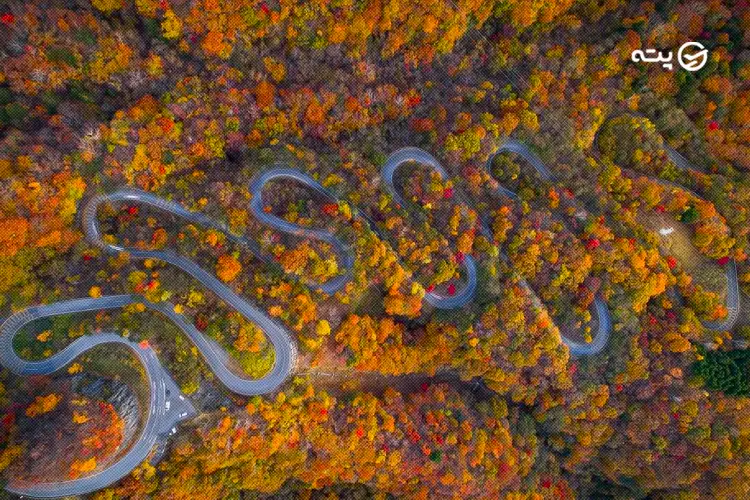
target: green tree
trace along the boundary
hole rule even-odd
[[[750,362],[750,350],[714,351],[708,351],[699,345],[699,353],[702,358],[694,364],[694,372],[702,378],[708,389],[720,391],[729,396],[745,396],[750,395],[750,381],[749,374]]]

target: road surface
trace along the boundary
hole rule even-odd
[[[663,146],[669,157],[672,161],[679,169],[684,170],[691,170],[705,174],[706,174],[706,170],[695,165],[688,161],[685,157],[672,147],[662,138]]]
[[[406,209],[409,205],[405,201],[394,184],[394,177],[397,170],[406,163],[415,162],[430,167],[436,171],[444,181],[448,178],[448,173],[436,159],[424,150],[414,147],[407,147],[398,150],[389,156],[381,170],[381,178],[396,204]],[[437,309],[453,309],[463,307],[473,299],[477,286],[477,276],[476,263],[471,255],[465,255],[462,264],[466,273],[466,284],[453,295],[443,295],[435,291],[425,293],[425,301]]]
[[[399,167],[408,162],[416,162],[432,168],[444,179],[448,179],[448,173],[444,168],[432,155],[421,149],[413,147],[406,147],[395,152],[387,159],[381,171],[381,177],[396,203],[403,207],[408,207],[406,202],[394,183],[394,176]],[[563,337],[563,341],[568,347],[572,356],[585,356],[599,353],[606,345],[612,329],[612,324],[610,312],[604,300],[598,296],[595,300],[595,310],[599,319],[599,328],[597,334],[591,343],[580,343]],[[477,283],[475,262],[470,256],[466,256],[465,260],[468,279],[468,285],[454,297],[435,297],[434,293],[426,295],[426,300],[437,307],[447,308],[461,307],[471,300],[476,290]],[[510,139],[505,141],[489,159],[487,165],[489,167],[496,154],[505,151],[515,152],[524,157],[546,181],[554,181],[553,175],[543,162],[521,142]],[[494,241],[488,224],[482,219],[481,231],[490,241]],[[500,185],[501,192],[518,201],[517,194]],[[530,289],[527,282],[523,279],[521,284]],[[457,196],[463,200],[463,194],[458,192]],[[459,300],[449,301],[445,299],[457,298]],[[503,255],[503,259],[507,261],[507,256]]]
[[[275,348],[275,363],[270,372],[260,379],[245,379],[233,373],[227,365],[228,355],[223,349],[205,336],[183,315],[175,312],[174,305],[168,302],[152,303],[139,296],[121,295],[79,299],[31,307],[14,314],[0,326],[0,364],[19,375],[49,374],[64,368],[78,356],[98,345],[116,343],[129,347],[138,357],[145,369],[150,389],[150,405],[143,431],[127,453],[115,463],[99,472],[75,480],[33,484],[9,483],[6,489],[19,495],[43,498],[85,494],[103,488],[125,476],[147,457],[159,437],[165,435],[181,420],[193,416],[195,412],[165,371],[151,348],[137,345],[113,333],[90,335],[79,338],[60,352],[42,361],[24,361],[13,350],[13,338],[24,325],[39,318],[59,315],[124,307],[129,304],[140,303],[163,314],[185,333],[200,352],[211,369],[225,386],[236,393],[248,396],[269,393],[278,388],[291,373],[296,362],[297,348],[289,333],[262,311],[243,299],[216,278],[192,261],[169,250],[146,250],[123,247],[103,241],[97,215],[99,206],[106,202],[123,202],[145,204],[174,214],[195,223],[221,230],[234,241],[249,247],[258,256],[262,255],[254,242],[234,235],[225,227],[202,214],[189,211],[180,205],[138,190],[125,189],[106,195],[97,195],[84,208],[82,220],[87,239],[94,245],[109,253],[127,252],[133,259],[157,259],[176,266],[192,276],[246,318],[262,329]]]
[[[612,330],[612,323],[611,314],[606,303],[603,298],[597,295],[594,300],[594,307],[598,320],[598,330],[591,343],[576,342],[562,335],[563,341],[568,347],[572,356],[584,356],[597,354],[603,350],[607,343]],[[486,170],[492,175],[492,164],[496,156],[504,151],[515,153],[522,157],[533,167],[543,180],[554,183],[555,179],[553,174],[537,155],[525,144],[517,140],[507,139],[500,146],[488,159],[486,163]],[[499,184],[498,191],[516,201],[520,200],[518,194]]]
[[[13,349],[13,338],[28,323],[44,317],[117,308],[139,303],[164,315],[186,334],[222,383],[233,392],[247,396],[270,393],[278,388],[291,373],[296,362],[297,350],[296,344],[286,329],[191,260],[170,250],[150,250],[128,248],[104,241],[97,215],[99,207],[104,203],[116,202],[144,204],[173,214],[194,223],[221,231],[232,241],[247,248],[262,261],[275,266],[275,262],[263,253],[255,241],[234,234],[224,225],[203,214],[191,211],[178,204],[138,190],[122,189],[113,193],[95,196],[84,206],[82,221],[88,241],[105,252],[115,254],[126,252],[134,259],[156,259],[174,265],[190,275],[250,321],[262,328],[275,350],[275,363],[270,372],[260,379],[247,379],[234,374],[227,364],[228,354],[196,328],[189,319],[175,311],[174,304],[168,302],[152,303],[137,295],[118,295],[95,298],[85,298],[30,307],[14,314],[0,325],[0,363],[17,375],[51,374],[64,368],[86,351],[103,344],[119,344],[128,347],[144,366],[150,389],[149,411],[139,438],[122,457],[106,469],[75,480],[30,484],[11,481],[5,489],[18,495],[45,498],[86,494],[105,487],[119,480],[146,459],[160,437],[167,435],[181,421],[196,415],[193,406],[186,401],[149,346],[132,343],[113,332],[80,337],[61,351],[42,361],[22,360]],[[324,283],[311,284],[329,295],[339,290],[351,279],[354,258],[352,250],[327,230],[302,227],[265,212],[262,194],[264,185],[274,179],[292,179],[335,201],[335,196],[306,174],[290,168],[276,167],[258,176],[251,184],[252,199],[250,208],[260,222],[288,234],[324,241],[333,247],[345,272]],[[446,180],[448,174],[434,157],[421,149],[410,147],[395,151],[382,168],[383,181],[398,205],[407,206],[394,183],[394,173],[406,162],[416,162],[432,167]],[[429,291],[424,299],[435,307],[445,309],[461,308],[472,300],[477,288],[476,263],[469,254],[463,260],[468,283],[452,297]],[[581,344],[564,339],[572,355],[583,356],[598,353],[606,344],[612,323],[606,305],[600,299],[595,304],[599,319],[599,332],[591,344]],[[515,151],[527,158],[545,179],[551,179],[551,172],[521,143],[509,140],[499,150]],[[491,238],[488,225],[482,223],[482,232]],[[372,229],[377,230],[373,223],[365,218]],[[505,191],[517,199],[515,192]]]
[[[351,274],[354,263],[354,256],[352,250],[333,234],[325,230],[307,228],[287,221],[275,215],[266,212],[262,194],[264,186],[270,181],[278,179],[292,180],[301,183],[316,192],[336,202],[337,198],[314,179],[298,170],[284,167],[276,167],[259,175],[251,182],[250,189],[252,196],[250,207],[251,211],[259,221],[282,232],[300,237],[324,241],[332,246],[337,255],[340,267],[345,270],[345,274],[334,277],[324,283],[311,285],[328,294],[332,294],[342,289],[351,278]]]
[[[190,211],[176,203],[164,200],[148,193],[127,189],[104,195],[95,196],[85,207],[82,219],[87,239],[94,245],[106,252],[117,254],[124,251],[133,259],[157,259],[175,266],[189,274],[249,321],[254,323],[265,333],[275,350],[275,363],[270,372],[260,379],[245,379],[234,374],[227,366],[225,352],[201,333],[185,316],[175,313],[173,305],[165,302],[158,308],[184,331],[199,350],[212,370],[226,387],[236,393],[248,396],[268,393],[279,387],[290,374],[296,361],[296,344],[286,329],[268,316],[265,312],[244,300],[212,274],[206,271],[191,260],[170,250],[147,250],[123,247],[103,241],[97,216],[98,207],[105,202],[126,202],[144,204],[176,215],[195,223],[213,227],[227,232],[223,227],[213,222],[202,214]],[[248,246],[252,244],[251,240],[232,235],[235,241]]]
[[[720,321],[702,321],[703,326],[710,330],[719,331],[732,330],[739,316],[741,305],[741,300],[736,263],[734,259],[730,259],[726,267],[727,289],[727,295],[725,306],[728,312],[727,317]],[[662,136],[661,140],[662,145],[668,156],[675,166],[681,170],[688,170],[700,173],[706,174],[705,170],[693,164],[665,141]],[[665,186],[682,190],[699,199],[704,199],[700,194],[689,188],[675,182],[650,175],[649,178]],[[629,113],[633,116],[650,120],[647,116],[639,114]],[[598,144],[598,135],[602,128],[597,131],[593,144]],[[598,156],[598,151],[594,148],[593,153]],[[675,290],[675,295],[679,297],[679,292]],[[608,121],[617,118],[612,116]],[[640,175],[646,175],[640,172],[636,172]]]
[[[6,485],[6,490],[17,495],[45,498],[78,495],[104,488],[125,476],[147,458],[158,438],[165,435],[180,422],[195,415],[195,410],[189,402],[181,398],[179,390],[162,366],[153,350],[147,345],[142,346],[127,340],[115,333],[101,333],[78,338],[61,351],[42,361],[29,361],[21,359],[13,349],[13,339],[20,329],[34,320],[57,315],[117,308],[143,300],[127,295],[97,298],[88,298],[31,307],[13,315],[0,325],[0,363],[16,375],[47,375],[65,367],[81,354],[97,346],[111,344],[123,345],[131,350],[143,365],[150,390],[149,408],[146,419],[138,439],[121,458],[103,470],[78,479],[46,483],[11,481]]]
[[[704,321],[703,324],[706,328],[716,331],[723,331],[732,330],[739,316],[741,305],[741,297],[736,262],[732,257],[726,266],[727,294],[725,305],[728,312],[726,317],[720,321]],[[706,172],[691,163],[683,156],[664,141],[664,146],[672,162],[679,168],[683,170],[690,170],[702,173]],[[687,191],[697,198],[703,199],[700,195],[689,189],[665,180],[672,186],[673,186]]]

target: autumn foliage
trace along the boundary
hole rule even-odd
[[[750,102],[747,45],[750,21],[746,2],[622,2],[428,0],[423,2],[247,0],[93,0],[86,2],[11,2],[0,8],[3,55],[0,91],[0,318],[35,304],[132,293],[174,311],[227,353],[229,368],[239,376],[259,379],[275,367],[275,348],[261,330],[173,265],[158,259],[135,260],[131,249],[159,249],[193,261],[289,331],[298,348],[293,375],[274,393],[247,398],[224,391],[194,344],[142,304],[36,322],[14,340],[20,357],[45,360],[82,336],[113,331],[154,352],[187,399],[204,409],[200,417],[182,423],[155,465],[147,461],[95,498],[237,498],[286,492],[306,498],[333,497],[353,482],[377,497],[427,498],[749,498],[747,296],[750,291]],[[40,457],[56,461],[60,480],[81,478],[109,466],[131,429],[112,404],[46,386],[49,381],[98,379],[97,356],[87,353],[50,378],[4,376],[0,385],[0,471],[20,479]],[[223,228],[192,224],[147,205],[113,202],[97,214],[106,241],[129,250],[110,255],[85,240],[79,223],[86,200],[119,187],[138,188],[204,215]],[[293,224],[335,236],[353,259],[350,269],[328,241],[285,233],[260,222],[249,209],[251,180],[276,163],[300,170],[324,186],[326,195],[285,179],[265,187],[263,209]],[[675,49],[688,40],[699,40],[711,53],[705,68],[695,72],[632,63],[634,49]],[[430,165],[404,163],[395,177],[404,203],[396,203],[380,173],[388,155],[409,144],[433,154],[448,173],[444,179]],[[432,306],[429,294],[455,296],[466,287],[466,259],[476,262],[478,290],[465,306],[447,311]],[[594,356],[571,357],[569,345],[593,346],[603,321],[596,307],[603,303],[611,314],[612,328],[606,346]],[[525,143],[553,174],[548,179],[518,153],[493,154],[508,136]],[[741,298],[737,323],[720,331],[712,326],[732,318],[730,272],[736,264]],[[122,380],[135,386],[143,368],[132,359],[117,362]],[[336,293],[324,293],[317,285],[347,277]],[[55,444],[69,455],[57,460]]]

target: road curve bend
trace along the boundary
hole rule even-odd
[[[735,259],[731,258],[726,266],[727,294],[725,303],[728,313],[724,319],[719,321],[701,321],[702,325],[709,330],[718,331],[727,331],[733,329],[739,317],[741,306],[741,296]],[[674,148],[667,143],[663,136],[659,135],[662,147],[671,161],[679,170],[696,172],[707,176],[706,170],[692,163]],[[672,181],[651,175],[647,176],[651,179],[665,186],[681,190],[701,200],[705,200],[705,198],[692,189]],[[629,116],[651,120],[647,116],[637,113],[625,113],[621,115],[609,117],[607,122],[621,116]],[[601,129],[597,133],[593,143],[598,145],[598,135]],[[598,150],[593,152],[599,157]],[[638,175],[647,175],[638,171]]]
[[[726,317],[719,321],[701,321],[702,325],[709,330],[718,331],[727,331],[733,329],[739,317],[741,306],[741,296],[735,259],[731,258],[727,264],[725,272],[727,283],[727,295],[725,303],[728,312]],[[661,145],[669,158],[678,169],[684,171],[691,171],[706,175],[708,174],[704,169],[692,163],[674,148],[667,143],[663,136],[659,135]],[[698,199],[705,200],[705,198],[692,189],[672,181],[651,175],[647,177],[667,187],[674,188],[684,191]],[[630,116],[650,120],[647,116],[637,113],[625,113],[621,115],[609,117],[607,122],[621,116]],[[598,145],[599,128],[593,143]],[[647,175],[640,172],[636,172],[640,175]],[[593,152],[598,156],[598,150]]]
[[[262,194],[263,188],[268,182],[278,179],[293,180],[326,197],[333,201],[337,201],[336,196],[307,174],[295,169],[279,166],[265,172],[253,179],[250,186],[250,191],[252,195],[250,206],[251,211],[261,223],[285,233],[323,241],[329,244],[334,250],[341,266],[346,270],[344,274],[334,277],[323,283],[310,285],[330,295],[342,289],[351,279],[351,275],[354,263],[354,256],[352,250],[333,234],[325,230],[308,228],[292,223],[265,211]]]
[[[396,204],[406,208],[407,204],[395,186],[394,177],[397,170],[406,163],[415,162],[429,167],[435,170],[444,181],[449,177],[447,172],[439,162],[431,155],[422,149],[414,147],[405,147],[394,152],[387,159],[381,170],[381,178]],[[453,309],[463,307],[471,301],[476,293],[477,283],[477,276],[476,263],[471,255],[465,255],[462,264],[466,271],[467,283],[453,295],[444,295],[434,291],[425,293],[425,301],[437,309]]]
[[[588,356],[600,353],[607,344],[613,328],[611,314],[607,305],[603,298],[597,294],[594,300],[594,308],[598,321],[598,330],[591,343],[583,343],[574,341],[562,335],[562,340],[568,347],[572,356]],[[497,155],[504,152],[516,153],[527,161],[546,182],[555,182],[555,176],[538,156],[523,142],[509,138],[502,143],[495,152],[490,155],[485,165],[487,171],[492,177],[492,163]],[[498,191],[512,199],[519,201],[519,196],[513,191],[499,184]]]
[[[123,189],[110,194],[94,196],[84,207],[82,221],[87,239],[105,252],[116,254],[124,252],[137,259],[157,259],[175,266],[189,274],[234,309],[263,330],[275,348],[275,362],[270,372],[260,379],[246,379],[235,374],[228,365],[228,354],[201,332],[169,302],[153,303],[132,294],[79,299],[31,307],[15,313],[0,325],[0,363],[17,375],[50,374],[63,368],[84,352],[102,344],[120,344],[130,348],[144,366],[150,389],[150,399],[147,420],[139,437],[122,458],[102,471],[75,480],[45,483],[24,484],[11,482],[5,489],[20,495],[44,498],[85,494],[103,488],[120,479],[147,458],[159,436],[169,432],[178,422],[195,414],[194,407],[184,399],[150,347],[135,344],[114,333],[90,335],[79,338],[58,353],[42,361],[25,361],[13,350],[13,339],[23,326],[37,319],[58,315],[117,308],[138,302],[163,314],[185,333],[200,352],[211,369],[229,390],[247,396],[269,393],[278,388],[291,373],[296,362],[297,351],[296,344],[287,331],[258,308],[247,302],[196,263],[169,250],[148,250],[128,248],[105,242],[97,218],[98,209],[104,202],[128,202],[145,204],[181,217],[198,224],[220,230],[234,241],[248,247],[260,258],[262,254],[253,241],[232,234],[226,227],[202,214],[189,211],[180,205],[138,190]],[[180,398],[171,400],[172,395]]]
[[[11,482],[5,489],[20,495],[44,498],[85,494],[103,488],[125,476],[148,456],[158,439],[180,421],[194,415],[195,410],[182,396],[150,347],[134,343],[114,333],[105,333],[81,337],[59,352],[42,361],[25,361],[13,350],[13,338],[27,324],[37,319],[58,315],[117,308],[138,303],[163,314],[187,335],[219,379],[230,391],[247,396],[269,393],[278,388],[293,371],[297,355],[296,344],[286,329],[191,260],[170,250],[149,250],[126,247],[104,241],[97,215],[102,203],[117,202],[145,204],[203,226],[221,231],[232,241],[248,249],[266,264],[276,265],[253,240],[233,234],[226,226],[203,214],[191,211],[178,204],[136,189],[122,189],[112,193],[94,196],[84,207],[81,220],[89,243],[110,254],[128,253],[132,258],[161,260],[186,272],[246,318],[261,328],[275,348],[275,363],[270,372],[260,379],[247,379],[234,374],[227,364],[227,353],[201,332],[169,302],[152,303],[137,295],[121,295],[78,299],[31,307],[14,314],[0,325],[0,363],[17,375],[50,374],[63,368],[86,351],[103,344],[120,344],[129,348],[144,366],[150,389],[150,405],[146,422],[138,439],[116,463],[101,471],[79,479],[49,483],[19,484]],[[260,222],[288,234],[320,240],[332,245],[346,273],[314,286],[329,294],[339,291],[350,279],[355,257],[351,250],[329,231],[301,227],[264,211],[262,188],[272,179],[292,179],[333,200],[335,196],[308,175],[290,168],[276,167],[257,177],[251,184],[252,199],[250,208]],[[406,162],[417,162],[435,169],[444,180],[448,178],[447,172],[433,156],[420,148],[408,147],[396,151],[387,160],[380,173],[395,202],[405,207],[406,203],[394,183],[395,171]],[[466,255],[463,262],[467,275],[467,283],[456,295],[446,296],[430,291],[424,299],[436,308],[449,309],[462,307],[473,299],[477,286],[477,272],[473,256]],[[572,355],[583,356],[600,352],[606,344],[612,325],[607,305],[597,297],[596,310],[599,316],[599,332],[591,344],[581,344],[563,338]],[[505,150],[523,155],[546,180],[553,180],[551,172],[524,144],[517,141],[506,141],[488,161],[488,167],[495,155]],[[517,194],[501,187],[506,194],[517,199]],[[482,231],[491,237],[487,224],[482,224]],[[377,228],[365,217],[371,229]]]
[[[125,476],[148,457],[159,436],[165,434],[179,422],[196,414],[191,404],[179,396],[179,390],[163,368],[152,348],[147,345],[139,345],[113,333],[103,333],[79,337],[64,349],[50,357],[40,361],[28,361],[19,357],[13,347],[13,339],[24,326],[35,320],[58,315],[123,307],[143,300],[134,296],[122,295],[97,298],[87,298],[30,307],[12,315],[0,325],[0,363],[14,374],[22,376],[50,374],[63,368],[83,353],[98,346],[115,344],[127,347],[138,359],[143,366],[150,390],[150,398],[146,421],[137,440],[120,459],[105,469],[85,477],[57,482],[40,483],[10,480],[5,489],[14,494],[39,498],[50,498],[85,494],[108,486]]]
[[[741,306],[741,295],[739,285],[737,268],[735,259],[731,258],[726,266],[727,294],[725,305],[727,309],[727,315],[722,321],[705,321],[701,323],[710,330],[719,331],[725,331],[733,329],[738,319]],[[663,141],[665,149],[669,157],[678,168],[684,170],[690,170],[705,174],[704,170],[699,168],[690,162],[676,150]],[[687,191],[694,196],[700,199],[705,199],[693,191],[682,186],[669,183],[671,185]]]
[[[110,194],[94,196],[85,207],[82,219],[86,236],[91,243],[104,251],[115,254],[126,252],[134,259],[157,259],[177,267],[190,275],[249,321],[254,323],[265,333],[275,350],[275,363],[270,372],[260,379],[245,379],[234,374],[226,364],[226,352],[211,341],[182,315],[174,312],[174,306],[168,302],[157,307],[188,335],[190,339],[201,352],[212,370],[226,387],[236,393],[247,396],[268,393],[280,386],[291,373],[296,362],[297,351],[296,344],[286,329],[257,307],[247,302],[214,276],[189,259],[169,250],[148,250],[124,247],[104,242],[97,216],[98,209],[104,202],[134,202],[148,205],[173,214],[195,223],[215,228],[230,234],[227,229],[202,214],[190,211],[178,204],[138,190],[124,189]],[[232,235],[233,239],[252,248],[250,240]]]

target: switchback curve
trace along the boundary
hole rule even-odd
[[[221,231],[233,242],[245,247],[265,263],[275,265],[253,240],[233,234],[226,226],[203,214],[191,211],[178,204],[136,189],[122,189],[109,194],[94,196],[85,206],[82,217],[84,231],[89,242],[107,253],[116,254],[124,252],[137,259],[155,259],[174,265],[190,275],[249,320],[260,326],[275,348],[275,362],[271,371],[260,379],[245,379],[233,373],[227,365],[227,353],[203,334],[168,302],[152,303],[139,296],[123,295],[79,299],[31,307],[14,314],[0,326],[0,363],[18,375],[50,374],[66,366],[78,356],[97,346],[110,343],[125,345],[133,351],[145,368],[150,388],[150,406],[146,423],[137,441],[119,461],[102,471],[76,480],[20,486],[8,485],[8,490],[21,495],[48,497],[84,494],[105,487],[123,477],[147,457],[160,435],[165,433],[179,421],[194,413],[193,407],[185,400],[148,345],[137,345],[113,333],[81,337],[61,351],[43,361],[24,361],[13,351],[13,339],[23,326],[39,318],[81,312],[117,308],[139,303],[166,316],[189,337],[222,383],[233,392],[248,396],[268,393],[278,388],[293,371],[297,354],[296,344],[287,331],[258,308],[250,304],[193,261],[170,250],[151,250],[128,248],[104,241],[97,217],[98,209],[105,202],[140,203],[165,211],[194,223]],[[272,179],[292,179],[333,200],[335,196],[306,174],[290,168],[276,167],[257,177],[251,184],[252,199],[250,208],[260,222],[286,233],[325,241],[334,248],[347,273],[313,286],[330,295],[339,290],[350,280],[354,259],[351,250],[329,231],[302,227],[265,212],[262,199],[262,187]],[[434,168],[444,180],[449,175],[433,156],[418,148],[410,147],[398,150],[389,157],[382,169],[383,181],[398,205],[406,205],[394,184],[394,173],[405,162],[413,161]],[[467,284],[458,294],[448,297],[429,291],[424,299],[435,307],[445,309],[460,308],[473,299],[477,285],[476,265],[471,255],[466,255],[463,262],[467,273]],[[573,356],[594,355],[605,347],[612,323],[606,305],[599,299],[596,303],[600,332],[591,344],[580,344],[563,338]],[[509,140],[497,151],[508,150],[524,155],[546,180],[553,179],[547,167],[521,143]],[[180,397],[172,406],[169,398],[172,391]],[[482,224],[483,234],[492,236],[486,224]],[[514,192],[504,190],[507,195],[517,198]],[[178,413],[177,408],[188,409]]]
[[[594,298],[595,311],[598,319],[598,330],[591,343],[583,343],[574,341],[562,335],[563,342],[568,346],[571,355],[584,356],[597,354],[602,351],[607,344],[613,328],[611,314],[607,305],[603,298],[598,295]],[[522,157],[533,167],[543,180],[550,182],[555,182],[554,175],[539,157],[523,142],[513,139],[506,139],[488,159],[485,166],[488,173],[492,175],[492,164],[496,156],[506,151],[515,153]],[[519,201],[519,196],[513,191],[499,184],[498,191],[514,200]]]
[[[330,232],[320,229],[312,229],[292,223],[265,211],[262,193],[264,187],[268,182],[278,179],[288,179],[301,183],[310,189],[328,198],[333,201],[337,201],[336,196],[321,185],[311,177],[298,170],[279,166],[262,173],[251,182],[250,189],[252,196],[250,207],[251,211],[261,223],[285,233],[301,237],[305,237],[323,241],[331,245],[338,257],[340,264],[345,270],[345,274],[333,277],[324,283],[311,285],[330,295],[342,289],[351,279],[351,274],[354,263],[354,257],[350,248]]]
[[[404,164],[408,162],[415,162],[429,167],[435,170],[444,181],[448,178],[448,173],[434,157],[422,149],[414,147],[406,147],[396,151],[389,156],[381,169],[381,178],[396,203],[402,207],[408,207],[395,185],[394,178],[396,171]],[[462,264],[466,272],[467,283],[454,295],[443,295],[433,291],[425,293],[425,300],[431,305],[439,309],[453,309],[463,307],[471,301],[476,293],[477,283],[477,276],[476,263],[471,255],[465,255]]]
[[[227,234],[231,234],[228,230],[202,214],[190,211],[178,204],[141,191],[127,189],[93,197],[85,207],[82,220],[87,238],[92,244],[109,253],[127,252],[132,258],[161,260],[177,267],[190,275],[249,321],[253,322],[265,333],[275,350],[275,363],[270,372],[260,379],[246,379],[233,374],[227,366],[223,351],[212,343],[183,316],[174,312],[174,307],[164,306],[164,311],[190,338],[203,355],[210,367],[226,387],[239,394],[248,396],[271,392],[283,383],[294,367],[297,352],[296,345],[285,328],[272,319],[263,311],[243,299],[218,279],[191,260],[170,250],[155,250],[131,249],[104,242],[97,217],[98,207],[105,202],[133,202],[145,204],[163,211],[169,212],[195,223],[219,229]],[[234,241],[253,249],[255,244],[249,239],[232,235]]]
[[[717,321],[704,321],[703,325],[710,330],[721,331],[732,330],[738,320],[741,306],[741,298],[736,261],[732,257],[726,265],[727,293],[725,304],[727,311],[727,315],[723,320]],[[705,174],[705,172],[690,162],[683,156],[664,141],[665,150],[672,161],[678,168],[685,170],[690,170]],[[702,199],[702,197],[693,191],[681,186],[675,186],[679,188],[686,190],[696,197]]]
[[[227,364],[228,354],[203,334],[169,302],[153,303],[137,296],[121,295],[79,299],[31,307],[15,313],[0,325],[0,364],[19,375],[50,374],[68,365],[73,359],[96,346],[113,343],[125,345],[133,351],[145,368],[151,394],[147,419],[143,429],[137,440],[123,457],[106,469],[88,476],[74,480],[26,485],[11,483],[6,489],[20,495],[39,497],[53,497],[85,494],[102,488],[122,478],[147,457],[156,442],[158,436],[165,433],[179,421],[194,414],[194,408],[180,395],[179,390],[165,371],[150,347],[135,344],[113,333],[92,335],[79,338],[61,351],[42,361],[24,361],[13,350],[13,339],[23,326],[37,319],[57,315],[116,308],[135,303],[140,303],[165,315],[186,334],[202,355],[211,369],[226,387],[236,393],[247,396],[269,393],[279,387],[291,373],[296,362],[296,345],[286,330],[256,307],[248,303],[216,278],[192,261],[170,250],[153,250],[131,249],[104,242],[97,217],[98,207],[105,202],[132,202],[145,204],[184,218],[192,222],[223,231],[234,241],[250,248],[257,256],[262,254],[253,241],[232,234],[227,228],[204,215],[190,211],[180,205],[138,190],[124,189],[107,195],[95,195],[84,207],[82,220],[86,237],[92,244],[109,253],[128,252],[131,257],[139,259],[157,259],[173,265],[185,271],[250,321],[260,327],[268,337],[275,349],[275,363],[270,372],[260,379],[247,379],[234,374]],[[180,397],[173,405],[169,398],[171,392]],[[180,407],[187,409],[174,416]]]
[[[135,303],[144,303],[142,299],[134,296],[122,295],[97,298],[87,298],[30,307],[11,316],[0,325],[0,363],[16,375],[47,375],[62,369],[83,353],[98,346],[115,344],[125,346],[135,355],[144,368],[150,391],[149,407],[145,423],[137,440],[121,458],[107,468],[85,477],[63,481],[44,483],[29,483],[11,480],[5,489],[18,495],[46,498],[84,494],[104,487],[122,478],[147,458],[160,436],[168,433],[178,422],[195,415],[194,407],[180,395],[178,388],[163,368],[152,348],[146,344],[136,344],[114,333],[103,333],[79,337],[64,349],[48,358],[40,361],[28,361],[19,357],[13,347],[13,339],[24,326],[38,319],[59,315],[123,307]]]
[[[719,321],[702,321],[703,327],[715,331],[727,331],[733,329],[739,317],[741,306],[741,294],[739,286],[737,267],[735,259],[731,258],[725,267],[727,283],[727,295],[725,303],[728,313],[724,319]],[[695,165],[667,143],[663,136],[659,135],[660,142],[670,160],[681,171],[691,171],[701,174],[707,175],[705,170]],[[656,182],[669,187],[682,190],[699,199],[706,200],[702,196],[690,188],[669,180],[649,175],[648,177]],[[622,116],[628,116],[650,120],[647,116],[637,113],[625,113],[614,116],[610,116],[605,123]],[[597,132],[593,142],[598,147],[601,127]],[[593,153],[599,157],[599,152],[595,149]],[[638,175],[648,175],[639,172]]]

